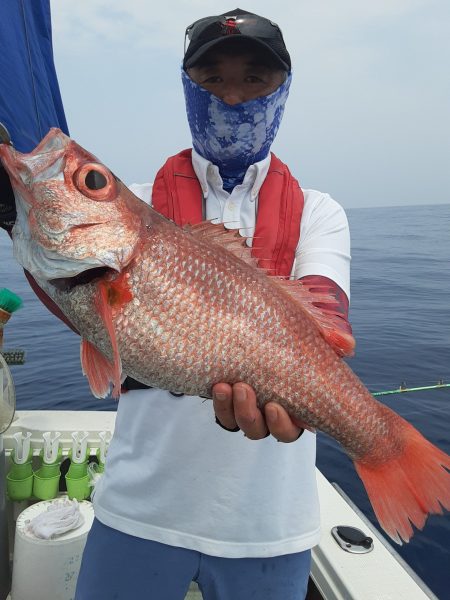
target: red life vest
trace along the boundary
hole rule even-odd
[[[300,224],[304,203],[303,193],[298,182],[291,174],[287,166],[272,153],[269,171],[259,192],[257,217],[254,235],[258,248],[252,249],[252,255],[259,259],[259,265],[272,274],[286,277],[290,276],[300,235]],[[203,197],[201,187],[192,166],[191,149],[187,149],[174,156],[170,157],[159,171],[154,182],[152,194],[152,202],[153,208],[179,225],[194,224],[203,221]]]

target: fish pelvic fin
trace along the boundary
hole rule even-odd
[[[93,395],[98,398],[105,398],[110,392],[112,383],[112,397],[116,399],[120,397],[122,365],[116,335],[112,318],[113,307],[119,309],[133,297],[128,284],[128,277],[126,273],[121,273],[115,279],[98,281],[97,292],[94,303],[96,308],[109,335],[113,353],[113,362],[109,361],[93,344],[82,338],[80,349],[80,355],[83,374],[87,377]]]
[[[97,398],[105,398],[110,392],[111,384],[114,380],[114,366],[95,346],[85,339],[82,339],[80,346],[80,355],[83,374],[87,377],[93,395]]]
[[[362,462],[355,461],[355,467],[365,487],[376,516],[382,528],[397,543],[408,542],[414,533],[413,525],[422,530],[429,514],[442,514],[444,509],[450,510],[450,457],[423,437],[412,425],[401,419],[399,426],[403,428],[404,447],[399,455],[379,465],[371,465],[369,460]]]
[[[97,293],[95,299],[95,306],[109,335],[113,354],[113,371],[110,375],[110,380],[113,384],[112,397],[116,399],[120,397],[122,364],[115,330],[112,315],[113,308],[119,308],[125,303],[130,301],[132,296],[127,287],[125,274],[121,274],[115,282],[101,280],[98,282]]]

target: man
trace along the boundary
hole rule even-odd
[[[295,600],[305,597],[310,564],[310,551],[320,537],[319,509],[315,479],[315,435],[300,423],[294,423],[280,406],[271,402],[259,410],[254,391],[243,381],[232,386],[220,381],[213,388],[213,403],[143,386],[127,377],[118,409],[115,432],[108,454],[105,473],[96,488],[94,499],[96,518],[86,546],[76,594],[77,600],[152,598],[159,600],[182,600],[192,579],[198,582],[205,600]],[[302,279],[309,285],[332,287],[346,329],[349,291],[349,233],[344,211],[326,194],[301,189],[287,167],[269,151],[278,130],[291,82],[291,61],[279,27],[269,20],[238,9],[200,20],[188,27],[182,78],[194,148],[170,158],[157,175],[154,185],[131,186],[135,193],[181,225],[203,219],[216,220],[258,242],[251,251],[271,274]]]
[[[253,390],[244,382],[229,386],[225,381],[215,384],[213,402],[217,426],[209,402],[144,387],[128,378],[119,405],[114,438],[109,451],[105,473],[94,494],[96,520],[88,540],[77,587],[77,600],[144,597],[160,600],[182,600],[192,579],[197,581],[206,600],[291,600],[305,597],[310,564],[310,549],[320,540],[319,510],[315,478],[315,435],[293,422],[281,407],[271,402],[260,411]],[[240,228],[243,235],[259,239],[254,254],[277,275],[299,277],[311,284],[325,282],[334,289],[345,329],[349,294],[349,239],[347,222],[342,209],[328,196],[311,190],[301,190],[285,165],[269,153],[282,116],[291,80],[291,63],[280,29],[272,21],[238,9],[200,20],[188,28],[182,78],[194,148],[170,158],[157,175],[154,185],[131,186],[135,193],[181,225],[203,219],[224,222],[228,228]],[[276,234],[283,232],[281,246]]]

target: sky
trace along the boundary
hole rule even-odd
[[[281,0],[275,2],[248,0],[240,7],[265,16],[280,24],[293,64],[293,81],[281,128],[271,149],[286,162],[303,187],[329,192],[343,207],[356,207],[448,203],[450,199],[450,2],[446,0]],[[51,0],[55,62],[71,136],[113,170],[126,183],[151,181],[167,157],[191,145],[180,76],[185,27],[199,18],[230,11],[236,6],[214,1],[182,0],[157,3],[144,0]]]

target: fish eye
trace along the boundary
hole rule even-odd
[[[73,181],[77,189],[85,196],[91,199],[99,201],[110,201],[116,198],[117,194],[117,181],[113,174],[105,167],[100,164],[88,163],[81,166],[73,175]]]
[[[99,172],[94,170],[90,170],[85,177],[85,183],[88,188],[92,190],[99,190],[104,188],[107,184],[107,179],[103,174]]]

